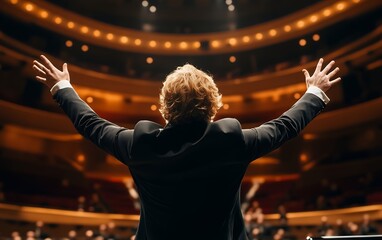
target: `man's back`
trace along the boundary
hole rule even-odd
[[[135,127],[128,163],[138,189],[142,201],[141,221],[136,239],[158,239],[158,236],[166,236],[166,239],[239,239],[240,235],[245,236],[244,226],[239,203],[239,191],[241,180],[245,172],[248,162],[244,155],[245,149],[243,136],[240,125],[236,119],[225,119],[212,123],[193,124],[178,126],[168,126],[162,129],[160,125],[146,121],[139,122]]]

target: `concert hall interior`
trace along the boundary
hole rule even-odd
[[[377,234],[382,232],[382,0],[296,0],[292,1],[242,0],[209,1],[201,0],[96,0],[88,1],[66,0],[0,0],[0,239],[132,239],[138,223],[140,208],[139,197],[128,168],[78,134],[70,121],[56,103],[48,89],[36,80],[32,61],[43,54],[59,66],[67,62],[71,77],[71,82],[78,93],[101,117],[130,129],[140,120],[145,119],[165,124],[159,111],[159,92],[166,75],[183,64],[190,63],[212,75],[222,95],[223,105],[215,119],[230,117],[238,119],[244,128],[255,127],[280,115],[296,102],[307,90],[302,68],[312,72],[320,56],[328,63],[332,58],[336,61],[342,81],[327,92],[331,102],[299,135],[278,149],[252,162],[249,166],[241,185],[241,198],[243,213],[251,239],[302,239],[307,236]]]

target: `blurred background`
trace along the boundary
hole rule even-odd
[[[68,62],[72,83],[79,94],[101,117],[131,129],[136,122],[144,118],[164,124],[158,109],[159,90],[167,74],[185,63],[190,63],[212,75],[223,95],[224,104],[216,118],[236,117],[244,128],[255,127],[280,115],[305,93],[306,87],[301,69],[305,68],[312,73],[319,58],[323,57],[327,63],[333,59],[340,68],[341,82],[327,93],[331,100],[327,107],[299,136],[273,152],[253,162],[249,167],[242,185],[242,205],[249,235],[254,239],[301,239],[305,236],[371,234],[382,233],[382,58],[382,2],[375,0],[279,0],[270,2],[266,0],[99,0],[87,1],[65,0],[0,0],[0,238],[13,239],[132,239],[139,219],[139,198],[127,167],[97,148],[78,134],[52,98],[48,89],[34,80],[32,61],[43,53],[58,66]]]

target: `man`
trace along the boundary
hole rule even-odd
[[[222,119],[216,122],[212,121],[221,105],[221,96],[212,78],[203,72],[188,64],[178,68],[167,77],[160,94],[161,112],[167,123],[165,127],[150,121],[139,121],[133,129],[123,128],[101,118],[78,96],[70,84],[70,79],[67,64],[63,64],[63,71],[58,70],[46,57],[41,56],[41,62],[35,60],[33,67],[37,74],[36,79],[44,83],[50,88],[54,98],[72,121],[79,133],[118,159],[129,167],[137,187],[141,201],[141,218],[135,239],[209,239],[228,240],[247,239],[244,223],[240,207],[239,192],[241,181],[249,163],[255,159],[273,150],[300,132],[325,106],[329,99],[324,92],[341,79],[330,80],[340,69],[329,70],[335,65],[333,60],[322,70],[323,59],[320,59],[312,76],[304,69],[308,91],[294,106],[278,118],[253,129],[241,129],[240,123],[234,119]]]

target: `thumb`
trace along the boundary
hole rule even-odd
[[[67,63],[64,63],[63,66],[63,72],[66,72],[67,74],[68,70]]]
[[[304,74],[306,79],[310,78],[310,76],[307,70],[305,69],[302,70],[302,71]]]

